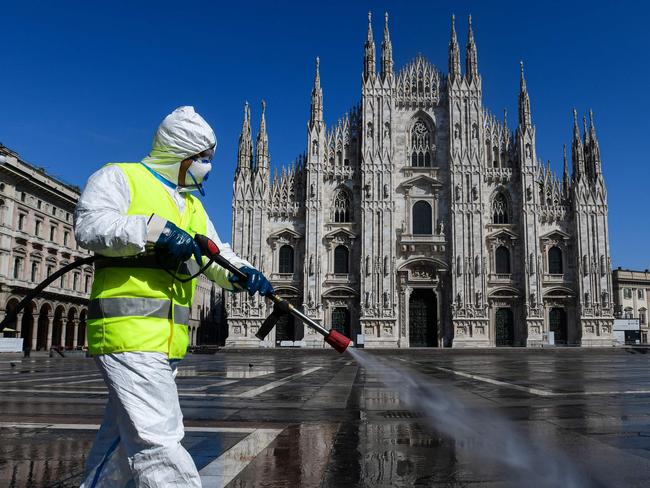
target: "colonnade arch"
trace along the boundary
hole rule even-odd
[[[22,317],[16,322],[20,324],[20,337],[23,338],[23,348],[31,350],[34,336],[34,313],[36,309],[36,303],[32,302],[23,308]]]
[[[52,347],[60,347],[64,346],[64,323],[65,309],[63,305],[59,305],[55,310],[53,319],[52,328]]]
[[[87,310],[84,306],[72,305],[50,300],[36,300],[29,303],[17,316],[16,321],[7,326],[11,329],[16,330],[16,337],[23,338],[23,348],[33,350],[48,350],[53,347],[71,349],[87,347],[86,330],[86,324]],[[9,313],[20,301],[19,297],[12,296],[7,301],[4,307],[5,313]]]
[[[40,306],[40,308],[37,321],[36,344],[35,350],[47,350],[51,345],[51,330],[50,325],[52,314],[52,305],[46,302]]]

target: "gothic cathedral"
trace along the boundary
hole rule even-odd
[[[234,250],[268,275],[277,292],[327,328],[334,327],[367,347],[468,347],[564,345],[604,346],[612,344],[613,313],[607,194],[601,168],[600,150],[591,112],[581,134],[575,109],[571,150],[572,172],[569,176],[566,149],[561,179],[538,159],[532,114],[522,63],[517,128],[513,131],[482,106],[482,83],[470,16],[463,71],[453,16],[447,75],[419,56],[395,73],[387,14],[378,73],[370,15],[365,49],[360,103],[329,129],[323,121],[324,104],[317,59],[305,153],[292,165],[271,176],[264,104],[254,150],[249,107],[245,107],[234,182],[232,239]],[[226,305],[229,329],[228,346],[260,346],[254,334],[272,308],[269,302],[242,294],[229,294]],[[322,337],[285,316],[269,336],[267,346],[294,345],[323,348]]]

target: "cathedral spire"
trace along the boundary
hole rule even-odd
[[[461,75],[460,57],[460,53],[455,27],[455,15],[452,15],[451,20],[451,36],[449,46],[448,65],[449,73],[449,77],[453,80]]]
[[[528,128],[532,126],[532,121],[529,95],[527,89],[524,73],[524,64],[522,60],[520,63],[520,83],[519,106],[519,125],[523,128]]]
[[[473,80],[478,78],[478,69],[477,50],[474,38],[472,26],[472,18],[470,14],[469,19],[469,26],[468,39],[466,49],[466,76],[470,82]]]
[[[266,104],[264,100],[261,102],[262,109],[259,133],[258,133],[256,141],[256,171],[268,170],[269,164],[268,137],[266,131],[265,110]]]
[[[594,173],[599,176],[602,172],[600,150],[599,143],[597,138],[593,115],[594,114],[590,108],[589,113],[590,128],[589,126],[591,148],[590,152],[592,156],[594,167]]]
[[[323,123],[323,94],[320,82],[320,73],[319,69],[320,63],[319,57],[316,58],[315,72],[314,85],[312,90],[311,103],[310,128]]]
[[[584,141],[585,147],[590,141],[590,135],[588,130],[587,119],[586,115],[583,115],[583,127]]]
[[[565,195],[569,195],[569,179],[568,170],[567,149],[566,144],[564,144],[563,147],[563,161],[564,165],[563,172],[563,188]]]
[[[384,38],[382,44],[382,64],[381,69],[382,79],[384,79],[388,76],[393,74],[393,58],[392,43],[390,39],[389,29],[388,22],[388,14],[386,11],[385,16]]]
[[[364,81],[374,76],[376,72],[375,53],[375,45],[373,37],[372,26],[371,22],[372,20],[372,16],[371,12],[368,12],[368,28],[367,39],[365,43],[364,50]]]
[[[573,180],[580,180],[584,174],[584,151],[577,119],[577,112],[574,107],[573,114],[574,121],[573,128],[572,152]]]
[[[250,170],[253,166],[253,150],[250,121],[250,108],[247,101],[244,106],[244,115],[241,133],[239,138],[237,171],[244,170]]]

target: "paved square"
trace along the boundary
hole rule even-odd
[[[560,459],[562,468],[576,473],[575,486],[647,486],[650,479],[650,392],[649,357],[644,349],[564,349],[540,350],[507,349],[459,351],[423,349],[411,350],[361,351],[362,368],[351,354],[339,355],[333,351],[287,350],[224,351],[215,355],[192,355],[182,363],[177,380],[187,431],[184,443],[195,460],[206,487],[365,486],[554,486],[551,459]],[[25,359],[0,356],[0,487],[78,487],[85,457],[102,416],[107,393],[92,360],[80,358],[59,359],[42,357]],[[508,436],[517,437],[535,453],[534,468],[521,468],[512,460],[521,456],[500,439],[478,438],[462,429],[450,436],[447,415],[435,404],[418,403],[416,392],[428,388],[456,403],[470,425],[475,421],[493,422]],[[411,370],[426,384],[406,387],[387,381],[387,370],[403,376],[403,385],[411,385]]]

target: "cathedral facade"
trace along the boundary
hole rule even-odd
[[[566,146],[563,176],[557,176],[538,158],[533,117],[522,64],[516,130],[508,128],[506,113],[500,121],[482,105],[482,82],[470,17],[464,69],[453,19],[445,74],[420,55],[398,71],[393,65],[392,46],[386,17],[380,58],[377,62],[370,15],[365,45],[360,103],[331,127],[325,126],[323,96],[317,59],[305,153],[293,164],[272,176],[263,104],[259,131],[253,144],[250,110],[246,104],[234,180],[232,240],[234,250],[268,275],[278,294],[300,307],[305,313],[328,328],[334,327],[367,347],[447,347],[540,346],[547,343],[590,346],[612,345],[613,308],[606,186],[602,175],[599,145],[592,115],[581,131],[575,110],[570,156],[573,170],[569,173]],[[254,334],[271,310],[270,301],[234,293],[226,301],[230,346],[260,346]],[[269,336],[267,346],[291,344],[323,348],[322,337],[286,316]]]

